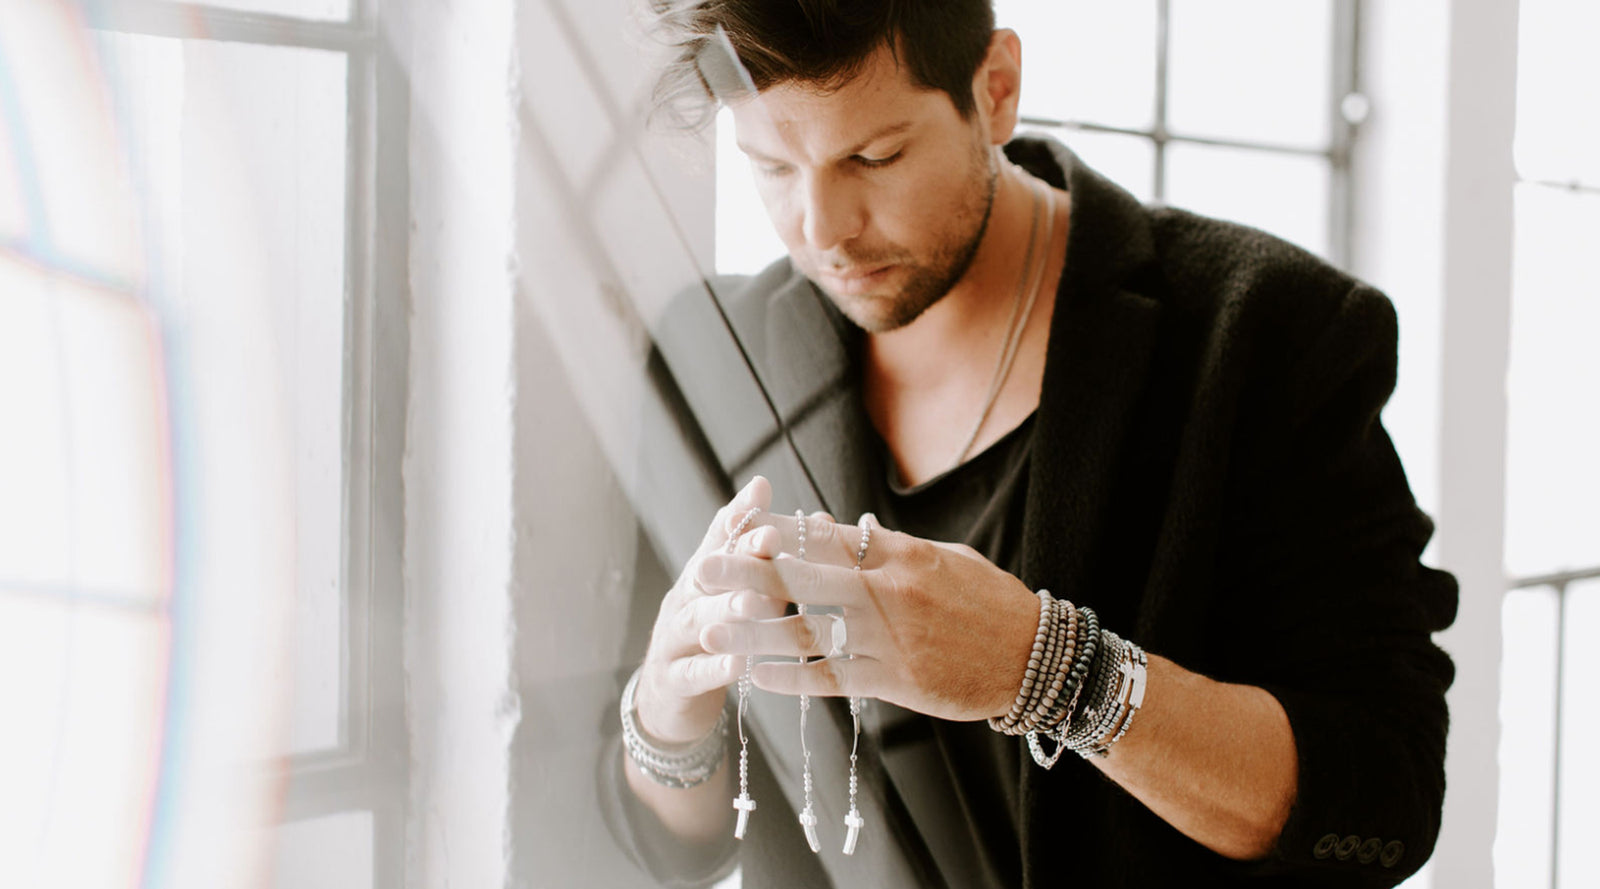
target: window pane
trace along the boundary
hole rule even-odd
[[[60,330],[50,298],[48,274],[5,253],[0,253],[0,415],[8,432],[0,437],[0,585],[67,586],[72,576],[71,473],[64,455],[70,452],[70,434],[67,424],[68,393],[60,371],[63,362]]]
[[[1493,855],[1498,885],[1549,886],[1553,813],[1556,652],[1558,612],[1556,592],[1548,587],[1507,592],[1502,607],[1502,643],[1500,679],[1499,804]]]
[[[23,188],[26,180],[18,154],[20,132],[14,132],[8,120],[17,113],[9,107],[4,92],[0,92],[0,244],[19,243],[29,235],[30,228],[26,198]]]
[[[1573,584],[1568,590],[1564,624],[1564,673],[1562,681],[1560,788],[1558,887],[1600,886],[1600,864],[1591,853],[1590,844],[1600,829],[1600,763],[1594,755],[1600,748],[1600,696],[1594,692],[1600,680],[1600,648],[1594,641],[1600,638],[1600,579]]]
[[[20,594],[0,583],[0,705],[8,715],[23,714],[23,718],[9,719],[0,739],[0,787],[5,788],[5,804],[0,807],[0,883],[21,886],[123,886],[136,884],[148,827],[162,732],[167,636],[165,618],[111,607],[85,605],[60,597]]]
[[[373,885],[374,826],[372,812],[357,811],[288,823],[277,829],[277,862],[274,886],[278,889],[370,889]]]
[[[239,11],[265,13],[320,20],[344,20],[350,17],[352,0],[190,0],[201,5]]]
[[[1168,152],[1167,203],[1178,207],[1260,228],[1327,257],[1329,173],[1327,161],[1314,157],[1174,143]]]
[[[0,196],[12,188],[19,192],[29,230],[26,245],[38,262],[69,265],[97,278],[136,285],[144,274],[137,238],[138,220],[119,134],[106,108],[109,102],[90,47],[65,11],[67,3],[0,3],[0,114],[6,115],[7,148],[18,179],[12,186],[0,185]],[[17,209],[0,210],[0,218],[17,216]]]
[[[36,591],[69,591],[146,606],[165,599],[170,581],[169,461],[163,411],[165,388],[154,324],[145,307],[128,296],[16,262],[0,252],[0,413],[8,431],[0,440],[0,585],[8,583]]]
[[[182,41],[130,35],[102,35],[99,50],[115,89],[138,168],[133,176],[150,208],[149,253],[159,258],[151,270],[156,291],[190,313],[236,292],[240,274],[255,275],[273,296],[262,330],[276,353],[278,399],[251,409],[282,415],[293,449],[297,589],[293,651],[294,695],[289,748],[294,752],[333,747],[340,741],[343,646],[341,570],[344,474],[342,412],[344,390],[346,59],[339,53],[205,41]],[[236,230],[241,215],[250,227],[248,255],[221,233]]]
[[[1600,187],[1600,56],[1592,47],[1600,29],[1600,4],[1567,2],[1563,0],[1520,0],[1517,117],[1515,149],[1517,168],[1523,178],[1568,182],[1576,179]]]
[[[996,0],[997,26],[1015,29],[1022,40],[1024,77],[1021,107],[1023,115],[1080,121],[1131,128],[1149,128],[1154,120],[1157,28],[1155,0],[1125,0],[1113,3],[1078,0],[1043,2],[1024,0]]]
[[[716,268],[719,274],[753,274],[787,253],[786,249],[774,230],[757,192],[749,159],[737,148],[735,129],[731,113],[724,111],[719,114],[716,124]]]
[[[1514,274],[1508,398],[1506,566],[1512,577],[1600,565],[1600,436],[1600,399],[1595,396],[1595,382],[1600,378],[1600,269],[1587,259],[1600,239],[1600,197],[1524,184],[1516,189]]]
[[[1153,200],[1154,146],[1152,141],[1143,137],[1070,130],[1053,129],[1044,131],[1067,144],[1087,166],[1131,192],[1141,201]]]
[[[1328,142],[1331,100],[1332,0],[1171,0],[1168,125],[1174,132],[1319,147]]]

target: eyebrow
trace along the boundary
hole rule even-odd
[[[907,120],[890,124],[878,129],[862,140],[839,154],[840,157],[850,157],[856,155],[877,141],[909,131],[913,126],[915,122]],[[737,142],[737,147],[748,156],[759,160],[776,162],[778,160],[748,146],[742,142]]]

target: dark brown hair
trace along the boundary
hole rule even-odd
[[[844,86],[878,48],[887,46],[919,86],[946,92],[963,118],[970,118],[976,108],[971,81],[987,52],[995,22],[991,0],[650,0],[654,32],[678,52],[658,79],[654,94],[656,110],[680,126],[697,127],[710,120],[715,108],[710,86],[697,66],[697,58],[720,24],[758,90],[796,80],[826,91]]]

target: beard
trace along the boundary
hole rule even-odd
[[[951,230],[944,234],[929,256],[920,259],[908,251],[893,249],[859,253],[837,252],[827,265],[858,268],[892,264],[903,271],[905,279],[896,292],[888,294],[842,295],[829,290],[812,277],[813,281],[850,320],[869,333],[885,333],[908,325],[949,293],[967,272],[987,230],[995,197],[999,170],[982,141],[975,141],[968,174],[962,180],[968,197],[954,216]]]

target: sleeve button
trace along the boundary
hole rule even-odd
[[[1404,853],[1404,845],[1400,841],[1396,840],[1388,843],[1382,850],[1380,860],[1381,864],[1386,868],[1392,868],[1399,862]]]
[[[1362,842],[1361,838],[1354,835],[1343,837],[1335,850],[1335,856],[1338,860],[1343,861],[1350,859]]]
[[[1358,861],[1363,864],[1369,864],[1378,859],[1380,851],[1383,847],[1383,841],[1378,838],[1369,838],[1359,846],[1357,854]]]
[[[1330,833],[1322,837],[1315,845],[1313,851],[1314,857],[1319,860],[1323,860],[1329,858],[1333,853],[1335,846],[1338,844],[1339,838],[1337,834]]]

